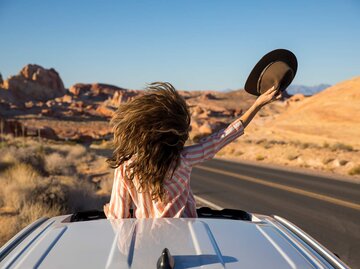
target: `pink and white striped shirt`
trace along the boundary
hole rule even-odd
[[[218,151],[226,145],[240,136],[244,133],[244,128],[240,118],[231,123],[228,127],[200,140],[198,144],[185,147],[181,153],[179,165],[175,170],[172,177],[168,176],[164,181],[164,187],[168,198],[166,202],[152,200],[149,192],[137,193],[137,188],[136,175],[133,181],[126,180],[126,167],[129,161],[115,169],[113,187],[107,216],[109,219],[126,218],[130,217],[129,208],[133,206],[136,218],[151,218],[174,217],[180,217],[193,218],[197,217],[195,200],[190,185],[190,178],[192,167],[206,160],[213,158]]]

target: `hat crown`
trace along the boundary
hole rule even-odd
[[[273,86],[281,91],[285,90],[292,80],[294,76],[294,73],[291,67],[286,63],[281,61],[273,62],[266,66],[260,76],[257,85],[257,93],[262,94]]]

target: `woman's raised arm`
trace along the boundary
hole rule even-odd
[[[282,93],[278,94],[277,90],[273,87],[263,94],[257,98],[253,105],[239,118],[234,121],[227,127],[211,135],[201,139],[199,143],[191,146],[185,147],[182,153],[182,157],[192,166],[196,165],[206,160],[213,158],[216,153],[222,148],[243,134],[245,128],[251,121],[259,110],[265,105],[281,98],[281,94]]]

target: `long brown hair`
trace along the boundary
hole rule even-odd
[[[137,192],[149,191],[153,200],[163,200],[165,197],[163,182],[171,165],[177,166],[180,158],[180,153],[188,137],[190,124],[190,114],[185,100],[175,89],[170,83],[158,82],[154,82],[148,86],[144,94],[139,96],[128,102],[120,105],[114,114],[110,123],[113,129],[114,135],[113,145],[114,149],[112,157],[107,160],[111,168],[116,168],[125,162],[131,159],[127,167],[128,179],[133,180],[136,174],[139,185]]]

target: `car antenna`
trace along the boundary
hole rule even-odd
[[[173,269],[175,265],[174,260],[174,259],[171,255],[169,250],[166,248],[165,247],[161,254],[157,262],[157,269]]]

